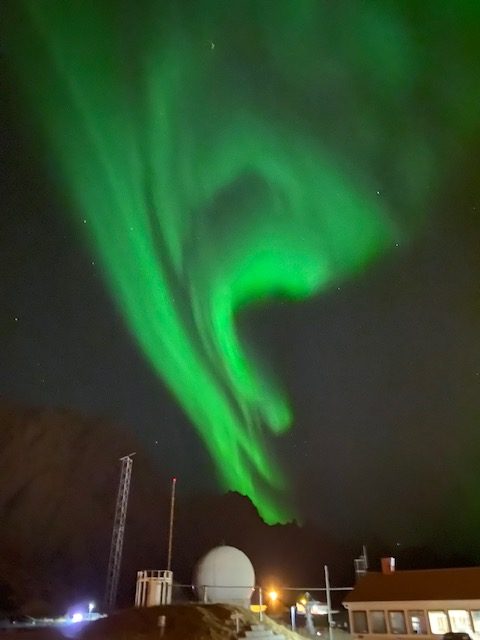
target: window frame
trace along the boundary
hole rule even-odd
[[[405,610],[396,609],[394,610],[388,610],[388,622],[391,635],[405,635],[408,633],[406,616],[405,614]],[[392,623],[392,614],[401,614],[403,617],[403,631],[394,631]]]
[[[472,634],[474,631],[472,621],[471,609],[448,609],[447,612],[450,626],[452,633],[465,633]],[[454,629],[454,621],[456,627],[455,616],[450,617],[452,612],[461,612],[465,614],[465,618],[468,620],[469,626],[467,629],[457,629],[459,628]]]
[[[353,609],[352,612],[352,630],[353,634],[361,635],[365,635],[370,633],[369,621],[368,616],[368,610],[364,609]],[[366,628],[366,631],[357,631],[355,623],[355,614],[363,614]]]
[[[430,610],[427,610],[427,614],[430,630],[432,635],[441,636],[446,633],[450,633],[451,631],[451,627],[449,618],[448,613],[446,610],[438,609],[434,609]],[[447,622],[447,629],[448,630],[437,633],[433,631],[429,613],[443,613]]]
[[[480,633],[480,609],[470,609],[469,611],[472,624],[472,628],[474,633]],[[478,614],[478,628],[477,628],[474,616],[474,613]]]
[[[428,618],[427,613],[424,609],[410,609],[406,611],[407,617],[407,633],[411,635],[420,636],[425,636],[430,634],[430,630]],[[415,615],[420,613],[423,618],[423,626],[425,630],[424,632],[418,633],[414,631],[411,619],[413,615]]]
[[[387,616],[385,610],[381,609],[368,610],[369,620],[369,629],[371,634],[374,635],[388,634]],[[374,629],[373,614],[383,614],[383,631],[375,631]]]

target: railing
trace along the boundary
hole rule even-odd
[[[172,571],[166,570],[143,570],[137,572],[137,578],[135,600],[135,607],[146,607],[164,604],[170,604],[172,600],[173,576]]]
[[[318,594],[318,599],[326,599],[324,615],[327,619],[329,632],[332,638],[332,630],[335,625],[334,616],[340,612],[332,608],[332,593],[348,592],[354,587],[341,587],[321,586],[279,587],[275,594],[275,600],[272,600],[272,590],[260,585],[252,587],[248,585],[203,585],[196,587],[190,584],[175,584],[172,588],[172,602],[201,602],[205,603],[227,601],[241,603],[248,607],[252,603],[255,611],[258,613],[259,621],[263,620],[264,612],[268,608],[271,615],[280,614],[281,610],[290,614],[289,619],[285,620],[294,630],[297,626],[297,604],[300,598],[307,593],[314,597]],[[302,613],[305,617],[305,625],[313,627],[313,619],[308,607]],[[315,610],[313,616],[318,619]]]

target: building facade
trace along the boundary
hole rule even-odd
[[[348,610],[351,634],[356,638],[374,637],[379,640],[420,637],[433,639],[449,632],[467,632],[473,640],[480,640],[480,567],[449,569],[395,571],[391,562],[382,562],[382,572],[369,572],[360,579],[343,603]]]

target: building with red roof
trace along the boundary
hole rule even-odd
[[[460,633],[468,633],[473,640],[480,640],[480,567],[424,570],[395,571],[393,559],[382,559],[382,572],[368,572],[360,578],[354,588],[345,599],[343,604],[348,609],[351,633],[356,639],[368,636],[372,639],[420,637],[438,638],[449,632]]]

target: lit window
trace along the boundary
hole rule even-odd
[[[449,625],[447,616],[444,611],[429,611],[428,614],[430,626],[431,630],[433,634],[443,634],[449,632]]]
[[[361,634],[368,633],[368,629],[367,616],[366,611],[353,611],[353,632]]]
[[[472,610],[471,613],[472,618],[473,622],[474,631],[477,633],[480,633],[480,610]]]
[[[470,616],[469,612],[466,610],[449,610],[448,613],[450,621],[452,632],[464,632],[471,633],[472,631]]]
[[[372,633],[379,633],[383,634],[387,632],[386,626],[385,613],[382,611],[370,611],[370,617],[371,629]]]
[[[408,617],[409,623],[413,634],[426,635],[428,631],[426,619],[424,611],[408,611]]]
[[[391,632],[394,634],[406,634],[406,629],[405,616],[403,611],[389,611],[389,617]]]

